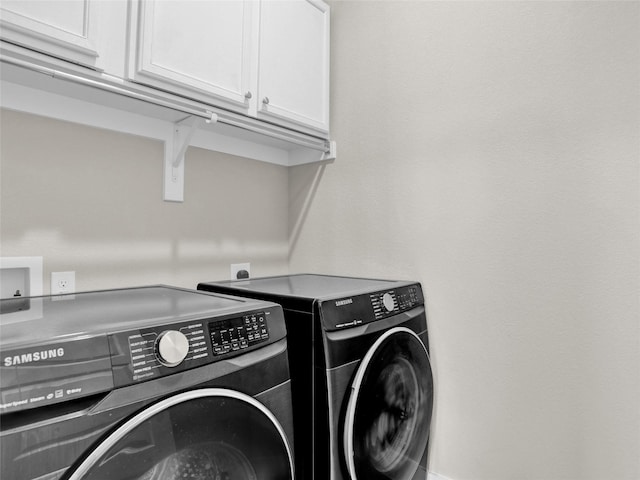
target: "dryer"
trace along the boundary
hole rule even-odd
[[[424,480],[427,475],[428,447],[433,406],[433,383],[423,291],[419,283],[321,275],[302,274],[226,282],[204,282],[197,289],[238,295],[277,302],[283,306],[288,333],[293,396],[296,466],[301,478],[319,480]]]
[[[286,333],[282,308],[276,304],[163,286],[146,287],[29,298],[29,302],[2,301],[0,349],[2,361],[0,368],[0,478],[16,480],[93,479],[109,480],[240,479],[294,479],[292,445],[293,430]]]

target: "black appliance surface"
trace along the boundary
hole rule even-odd
[[[426,477],[428,443],[433,402],[433,378],[431,369],[424,299],[420,283],[413,282],[306,274],[301,274],[232,281],[199,283],[197,289],[277,302],[283,306],[289,341],[296,449],[296,467],[300,478],[319,480],[412,480]]]
[[[259,278],[239,281],[216,282],[220,285],[225,285],[236,290],[245,290],[255,292],[260,292],[275,296],[314,299],[337,297],[357,293],[385,289],[397,282],[386,280],[382,280],[324,275],[304,274],[281,276]]]
[[[247,302],[239,299],[218,295],[199,295],[192,291],[163,286],[138,287],[137,288],[88,292],[52,296],[30,297],[30,303],[40,303],[42,312],[39,316],[25,321],[13,321],[9,315],[3,316],[1,346],[25,342],[25,334],[29,332],[29,341],[36,343],[46,342],[56,337],[62,337],[91,335],[148,325],[160,325],[164,323],[203,315],[213,312],[219,313],[225,310],[246,308]]]
[[[108,478],[115,480],[153,479],[162,471],[168,480],[214,468],[218,475],[231,475],[238,478],[293,478],[290,382],[286,346],[286,331],[281,307],[276,304],[160,285],[155,286],[28,298],[18,309],[9,300],[0,316],[0,422],[1,478],[33,480]]]

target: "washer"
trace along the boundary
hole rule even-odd
[[[27,302],[2,301],[0,353],[2,360],[0,375],[0,441],[1,457],[0,478],[16,480],[46,479],[175,480],[184,478],[253,480],[259,479],[286,480],[294,478],[291,442],[293,433],[286,333],[281,306],[257,300],[235,298],[164,286],[147,287],[30,298]]]
[[[410,480],[425,479],[427,475],[428,447],[433,406],[433,384],[423,292],[420,283],[305,274],[263,278],[244,281],[199,283],[198,289],[239,295],[277,302],[283,306],[288,331],[294,413],[294,428],[296,444],[296,467],[303,479],[326,480]]]

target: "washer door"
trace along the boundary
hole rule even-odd
[[[426,468],[420,465],[428,443],[433,401],[433,379],[428,353],[422,341],[414,332],[404,327],[396,327],[385,332],[368,351],[356,372],[346,412],[344,430],[344,448],[345,462],[352,480],[410,480],[419,468]]]
[[[150,406],[130,419],[103,440],[78,466],[70,468],[64,477],[73,480],[176,480],[185,478],[203,480],[235,479],[240,480],[293,480],[293,464],[290,448],[283,429],[272,413],[252,397],[232,390],[212,388],[188,391],[168,398]]]

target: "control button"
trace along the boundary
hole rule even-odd
[[[180,364],[185,358],[189,351],[189,343],[187,337],[181,332],[174,330],[169,330],[162,333],[158,338],[156,346],[156,351],[158,359],[163,365],[170,367],[174,367]]]
[[[389,293],[385,293],[382,298],[383,304],[386,310],[389,312],[393,311],[395,307],[394,302],[393,296]]]

